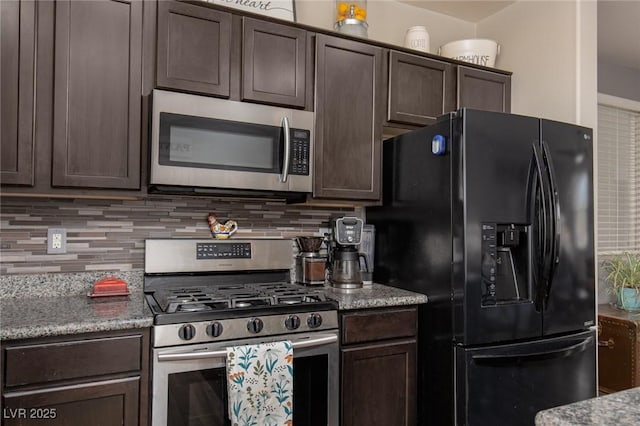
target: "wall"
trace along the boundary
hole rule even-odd
[[[174,238],[179,237],[212,239],[206,220],[209,212],[215,212],[220,222],[232,219],[237,220],[239,229],[233,238],[270,237],[290,238],[300,235],[320,235],[320,227],[327,227],[331,217],[357,214],[361,215],[360,209],[340,208],[328,208],[288,205],[280,201],[252,201],[242,200],[228,201],[181,197],[162,198],[156,197],[146,200],[128,201],[3,198],[0,210],[1,247],[0,252],[0,274],[13,274],[57,272],[116,271],[141,270],[144,265],[144,240],[150,238]],[[66,228],[68,242],[66,254],[46,254],[47,230],[50,226]]]
[[[389,0],[368,0],[367,7],[368,39],[400,46],[404,45],[404,37],[407,29],[412,26],[421,25],[426,27],[430,37],[431,53],[436,53],[438,47],[447,42],[459,39],[471,38],[475,36],[475,24],[428,10]],[[296,0],[296,7],[297,21],[304,24],[332,31],[335,20],[335,0]]]
[[[618,97],[636,101],[640,101],[640,70],[598,61],[598,92]]]
[[[597,27],[597,8],[595,2],[567,1],[518,1],[477,24],[477,36],[495,39],[503,46],[497,63],[498,67],[512,71],[512,111],[517,114],[540,116],[546,118],[574,123],[593,128],[597,125],[596,115],[597,83],[597,35],[593,29]]]
[[[425,9],[389,0],[369,0],[368,8],[369,39],[402,46],[406,29],[415,25],[425,25],[430,35],[431,52],[436,53],[439,46],[453,40],[469,38],[493,38],[501,44],[502,50],[496,61],[496,68],[512,71],[512,111],[519,114],[536,116],[579,124],[596,129],[597,121],[597,33],[597,3],[590,1],[518,1],[475,24]],[[303,24],[333,30],[335,1],[299,0],[296,4],[297,20]]]

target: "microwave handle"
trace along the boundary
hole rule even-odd
[[[284,135],[284,154],[283,169],[280,178],[281,182],[286,182],[288,177],[288,172],[290,160],[290,131],[288,118],[286,116],[282,118],[282,123],[281,125],[283,129]]]

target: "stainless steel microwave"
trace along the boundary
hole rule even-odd
[[[151,140],[150,185],[159,187],[216,188],[227,190],[310,193],[312,189],[313,142],[313,116],[311,112],[159,90],[154,90],[152,98],[152,125]]]

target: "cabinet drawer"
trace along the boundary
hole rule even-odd
[[[6,366],[5,383],[7,387],[43,383],[117,373],[141,370],[142,335],[129,336],[54,343],[16,346],[7,347],[4,354]]]
[[[342,320],[342,344],[348,344],[359,343],[389,339],[415,336],[417,332],[417,312],[416,308],[409,308],[405,309],[394,309],[358,312],[351,313],[343,315]]]
[[[599,385],[602,392],[609,393],[640,386],[640,329],[638,322],[603,316],[599,316],[599,332],[598,365]]]

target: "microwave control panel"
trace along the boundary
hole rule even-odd
[[[291,129],[291,142],[290,161],[289,174],[296,175],[309,175],[309,170],[310,136],[310,130]]]

